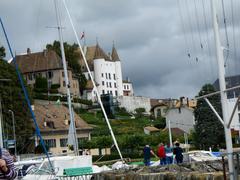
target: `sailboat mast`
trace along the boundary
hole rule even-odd
[[[227,108],[228,110],[227,103],[226,86],[225,77],[224,58],[223,53],[223,49],[221,46],[219,31],[219,28],[217,20],[216,6],[216,2],[215,0],[211,0],[212,16],[213,20],[214,34],[216,50],[216,53],[218,65],[218,70],[219,80],[220,90],[221,100],[222,110],[224,125],[225,137],[227,152],[228,160],[228,164],[229,170],[230,180],[234,180],[233,158],[233,151],[231,133],[231,129],[227,127],[228,125],[228,121]]]
[[[61,21],[59,13],[59,9],[58,5],[57,0],[54,0],[55,9],[56,11],[57,27],[59,36],[60,44],[62,59],[63,66],[64,70],[64,75],[66,84],[67,96],[68,105],[70,118],[70,122],[73,127],[74,141],[74,149],[75,155],[79,155],[78,148],[78,143],[77,139],[76,130],[73,114],[71,99],[70,90],[70,83],[68,77],[66,61],[63,42],[62,30]]]

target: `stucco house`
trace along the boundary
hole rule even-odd
[[[32,86],[32,88],[35,84],[37,76],[46,78],[48,83],[48,89],[50,89],[52,85],[59,85],[58,92],[58,93],[62,94],[66,94],[66,83],[64,77],[64,73],[63,66],[61,58],[57,55],[55,51],[49,50],[45,50],[42,52],[31,53],[31,51],[28,47],[27,53],[26,53],[22,55],[17,55],[16,58],[16,62],[28,85]],[[70,68],[68,66],[68,76],[70,84],[70,90],[71,94],[75,96],[79,96],[80,95],[79,88],[79,84],[77,79],[75,79]]]
[[[167,129],[169,126],[169,122],[170,120],[170,124],[171,128],[178,128],[186,132],[186,133],[190,133],[191,129],[194,129],[195,120],[193,112],[193,109],[186,106],[181,106],[183,107],[175,108],[176,107],[168,109],[167,113],[166,114],[166,125]]]
[[[68,149],[67,145],[67,141],[68,133],[70,122],[70,118],[68,108],[63,105],[50,103],[47,101],[35,101],[34,106],[34,111],[38,125],[40,129],[42,137],[45,142],[46,145],[50,148],[50,152],[54,154],[58,154],[72,152]],[[75,113],[74,112],[74,116],[78,141],[80,143],[84,140],[89,140],[91,139],[91,135],[92,127],[88,124]],[[38,137],[35,137],[35,146],[39,145],[39,141]]]

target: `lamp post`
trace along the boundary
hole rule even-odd
[[[3,122],[2,111],[1,96],[1,95],[0,93],[0,147],[4,148],[2,147],[4,147],[3,144],[3,123],[2,120]],[[0,79],[0,82],[9,82],[12,80],[10,79]]]
[[[14,146],[15,152],[14,151],[15,157],[17,155],[16,144],[16,140],[15,127],[15,119],[14,112],[11,110],[8,111],[11,113],[12,117],[13,130],[14,142],[15,142]]]

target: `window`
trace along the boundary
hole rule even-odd
[[[49,79],[53,78],[53,72],[52,71],[48,71],[47,74],[47,78]]]
[[[111,96],[113,94],[111,90],[110,92]]]
[[[54,122],[52,121],[47,121],[46,123],[49,128],[55,129]]]
[[[109,79],[111,79],[111,74],[109,72],[108,76],[109,74]]]
[[[239,121],[240,123],[240,114],[238,114]]]
[[[48,139],[44,140],[45,143],[49,148],[56,147],[56,139]]]
[[[60,147],[67,147],[67,138],[63,138],[65,139],[60,139]]]
[[[108,88],[108,81],[106,84]]]
[[[114,87],[117,88],[116,82],[115,84],[114,82]]]
[[[102,81],[102,85],[104,86],[104,81]]]
[[[115,96],[119,95],[118,94],[116,90],[115,92]]]
[[[104,77],[104,73],[102,73],[101,76]]]
[[[111,87],[111,82],[109,82],[109,86],[111,89],[112,85]]]
[[[64,71],[62,71],[62,77],[66,77],[64,75]]]
[[[37,73],[37,77],[42,77],[42,74],[41,73]]]
[[[109,94],[109,91],[107,91],[107,94]]]
[[[126,85],[124,85],[124,89],[126,89]]]
[[[116,80],[116,75],[114,73],[113,76],[114,80]]]
[[[157,109],[157,117],[161,117],[161,109]]]
[[[102,94],[105,94],[105,92],[106,91],[102,90]]]
[[[108,79],[107,73],[105,73],[106,79]]]
[[[37,78],[36,77],[35,73],[33,73],[33,79]]]
[[[66,87],[66,84],[64,80],[63,83],[63,87]]]
[[[28,74],[28,79],[31,80],[32,80],[32,73]]]
[[[128,90],[129,88],[128,84],[127,86],[126,86]]]

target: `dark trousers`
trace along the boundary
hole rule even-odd
[[[183,162],[183,156],[178,156],[174,157],[176,158],[177,165],[178,164]]]
[[[166,165],[167,164],[166,161],[166,157],[162,158],[160,158],[160,165]]]

